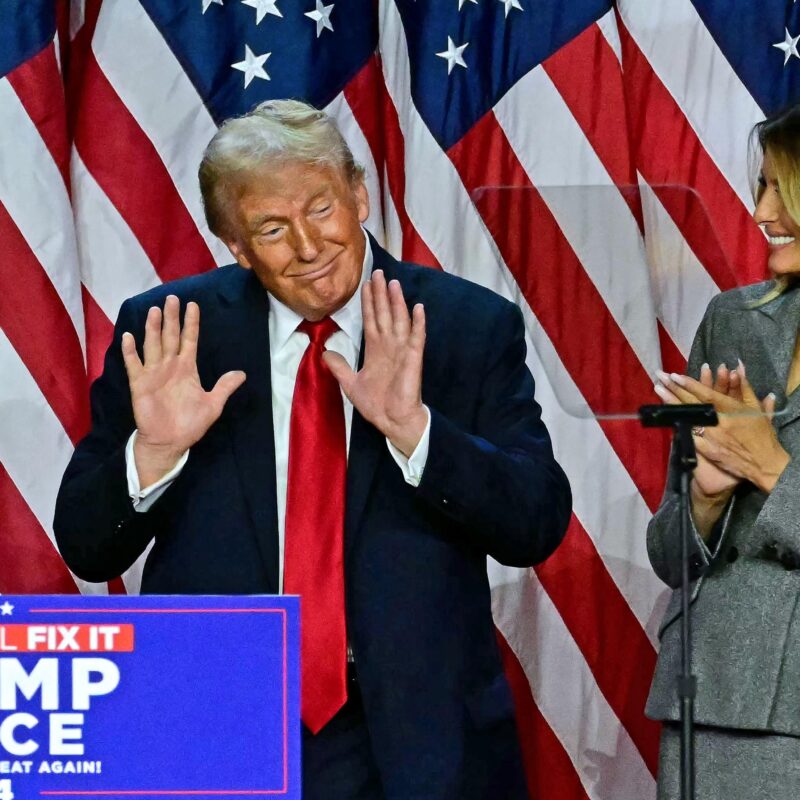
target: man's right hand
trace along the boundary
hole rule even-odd
[[[158,307],[150,308],[146,321],[143,351],[144,363],[139,357],[132,334],[127,332],[122,335],[122,352],[130,387],[134,417],[138,431],[134,446],[134,457],[141,488],[151,485],[171,470],[185,452],[199,440],[219,417],[229,397],[246,379],[244,371],[234,371],[223,374],[209,393],[205,391],[200,382],[196,363],[200,310],[194,301],[187,304],[182,331],[179,319],[180,304],[177,296],[169,295],[166,299],[163,314]]]

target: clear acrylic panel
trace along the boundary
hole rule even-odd
[[[722,290],[737,288],[738,282],[700,196],[690,187],[674,185],[481,187],[471,197],[495,241],[502,242],[500,253],[531,313],[528,323],[540,326],[539,334],[547,336],[559,357],[540,360],[562,410],[577,418],[637,419],[641,407],[662,402],[654,390],[658,370],[682,371],[694,336],[710,300]],[[758,415],[760,410],[736,412]]]

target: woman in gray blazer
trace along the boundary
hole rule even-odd
[[[768,236],[771,281],[722,293],[711,302],[694,341],[686,376],[659,373],[658,394],[667,403],[713,402],[718,411],[735,413],[721,418],[719,427],[694,430],[699,462],[690,487],[694,531],[690,562],[692,571],[693,670],[699,680],[696,702],[696,796],[701,800],[800,799],[800,390],[800,341],[800,109],[798,105],[755,126],[762,159],[754,218]],[[680,550],[678,498],[669,486],[648,530],[648,550],[655,573],[675,591],[660,628],[660,653],[647,707],[648,716],[664,721],[658,779],[658,800],[680,798],[679,715],[675,684],[680,670]],[[761,409],[774,417],[759,416]]]

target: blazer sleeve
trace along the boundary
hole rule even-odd
[[[565,534],[571,512],[571,492],[566,476],[554,457],[549,436],[541,417],[541,410],[534,398],[534,381],[525,364],[526,348],[522,315],[517,307],[505,303],[490,326],[492,346],[489,350],[482,375],[475,429],[468,434],[432,407],[428,458],[418,490],[419,495],[454,522],[458,531],[473,545],[502,563],[515,566],[529,566],[544,560],[557,546]]]
[[[125,455],[125,445],[135,427],[128,382],[121,351],[121,336],[124,331],[136,332],[143,329],[144,315],[136,310],[130,300],[121,307],[111,344],[106,354],[103,373],[93,384],[91,392],[92,427],[89,433],[78,445],[64,474],[57,498],[54,521],[54,532],[61,555],[74,573],[85,580],[95,582],[106,581],[120,575],[134,563],[158,530],[160,499],[147,513],[136,513],[128,494]]]
[[[756,556],[770,560],[780,561],[787,569],[800,569],[800,527],[797,522],[800,515],[800,460],[790,453],[791,459],[765,501],[755,521],[751,542]]]
[[[678,492],[673,488],[676,478],[671,455],[666,487],[661,502],[648,527],[647,534],[647,548],[652,567],[659,578],[673,589],[681,585],[680,507]],[[711,538],[715,552],[711,553],[691,520],[691,531],[689,555],[690,579],[695,581],[704,573],[725,537],[735,499],[734,495],[723,512]],[[698,378],[702,364],[709,361],[712,346],[711,339],[716,298],[709,305],[693,342],[686,373]]]

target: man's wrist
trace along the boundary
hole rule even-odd
[[[386,437],[407,459],[413,454],[423,435],[428,423],[428,413],[421,403],[418,408],[405,420],[401,424],[387,425]]]
[[[142,491],[159,480],[173,469],[182,457],[185,450],[180,450],[168,445],[152,444],[138,433],[133,444],[134,462]]]

